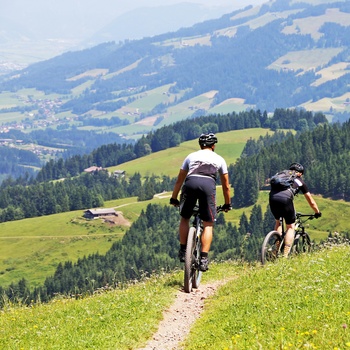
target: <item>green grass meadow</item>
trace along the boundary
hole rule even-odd
[[[125,170],[128,175],[132,175],[138,172],[143,176],[149,176],[153,174],[159,176],[165,175],[168,176],[173,177],[177,176],[181,165],[186,156],[191,152],[199,151],[198,139],[187,141],[182,143],[178,146],[154,153],[142,158],[136,159],[107,169],[111,172],[118,170]],[[215,151],[226,159],[227,164],[234,164],[241,154],[247,141],[251,138],[256,139],[272,132],[267,129],[256,128],[252,129],[248,129],[218,133],[218,141]]]
[[[282,259],[275,264],[268,265],[263,268],[256,266],[246,270],[219,290],[212,300],[208,301],[205,315],[199,319],[185,343],[185,350],[198,349],[300,349],[346,349],[350,347],[350,336],[349,329],[350,319],[349,280],[350,248],[346,247],[337,247],[309,255],[304,255],[288,260]]]
[[[201,289],[206,287],[206,282],[225,279],[227,283],[218,289],[215,295],[206,300],[202,315],[190,329],[190,333],[182,345],[184,349],[230,350],[243,349],[346,349],[350,347],[350,309],[349,290],[350,246],[335,246],[307,255],[300,255],[287,260],[283,259],[263,267],[259,264],[248,265],[237,262],[212,263],[209,271],[203,275]],[[124,286],[112,291],[104,291],[80,300],[57,298],[47,304],[41,304],[24,307],[7,304],[0,317],[0,349],[110,349],[127,350],[142,348],[157,329],[163,313],[174,302],[176,293],[181,289],[183,276],[181,270],[171,274],[157,275],[134,285]]]

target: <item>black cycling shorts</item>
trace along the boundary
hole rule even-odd
[[[269,198],[269,202],[272,214],[277,221],[282,217],[285,219],[286,224],[290,225],[294,223],[296,219],[296,215],[294,205],[293,198],[293,194],[288,190],[284,191],[276,192],[271,192]]]
[[[193,210],[198,200],[200,216],[203,221],[211,222],[215,222],[216,212],[216,184],[213,178],[208,177],[190,176],[187,177],[183,186],[180,198],[180,212],[181,216],[188,219],[193,215]]]

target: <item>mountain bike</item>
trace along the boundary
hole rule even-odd
[[[266,236],[262,244],[261,253],[261,260],[262,264],[276,260],[278,257],[283,255],[284,245],[284,240],[286,232],[284,226],[284,219],[280,217],[280,221],[282,229],[282,235],[276,231],[270,231]],[[306,253],[312,251],[313,244],[309,235],[305,230],[305,223],[309,220],[315,219],[315,214],[308,214],[296,213],[296,217],[294,239],[293,244],[290,250],[289,255],[295,254]],[[307,218],[303,221],[302,218]]]
[[[192,290],[192,288],[197,288],[199,287],[202,275],[202,271],[199,270],[200,260],[201,246],[201,235],[203,231],[203,227],[199,212],[199,208],[197,205],[193,210],[193,220],[192,225],[189,230],[188,235],[186,247],[185,261],[184,268],[184,291],[189,294]],[[222,206],[216,207],[217,213],[223,211]]]

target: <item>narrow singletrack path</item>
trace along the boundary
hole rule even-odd
[[[221,280],[210,283],[200,285],[199,289],[191,291],[193,293],[186,293],[182,290],[178,291],[175,301],[163,314],[163,320],[160,322],[158,330],[144,348],[138,350],[182,350],[181,344],[188,334],[192,325],[200,316],[204,308],[204,304],[206,299],[214,294],[220,286],[224,285],[229,280]]]

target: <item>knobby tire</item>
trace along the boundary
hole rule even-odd
[[[184,291],[189,294],[192,290],[192,288],[198,288],[200,281],[201,277],[201,273],[198,269],[198,264],[200,252],[200,246],[196,246],[197,241],[196,228],[192,226],[189,231],[187,240],[185,260],[184,273]]]
[[[202,246],[200,236],[198,239],[198,234],[196,240],[196,245],[194,253],[194,257],[195,261],[194,271],[192,279],[192,287],[197,289],[199,287],[202,275],[202,271],[199,270],[200,258],[201,260],[200,254],[202,250]]]
[[[262,264],[269,262],[275,261],[281,253],[282,243],[281,235],[276,231],[270,231],[265,237],[265,238],[262,245],[261,252],[261,260]]]

